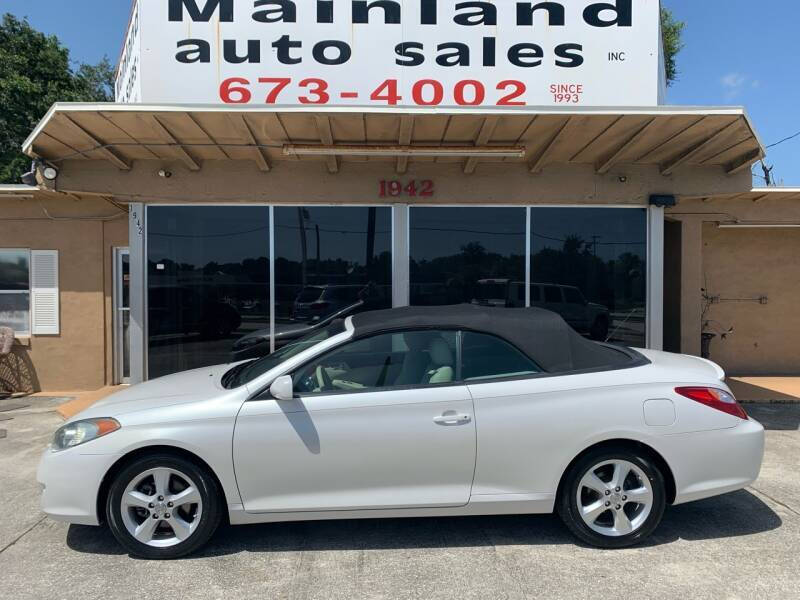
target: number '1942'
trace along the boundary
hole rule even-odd
[[[407,184],[397,180],[390,181],[386,180],[381,180],[379,187],[379,197],[383,198],[392,197],[430,197],[434,196],[435,188],[433,180],[412,181]]]

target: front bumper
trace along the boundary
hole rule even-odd
[[[763,460],[765,436],[763,425],[751,419],[732,428],[671,436],[663,455],[674,468],[676,483],[676,498],[674,504],[680,504],[715,496],[745,488],[758,478]]]
[[[82,525],[100,525],[100,517],[97,510],[98,493],[104,476],[120,455],[107,455],[79,454],[80,447],[59,452],[52,452],[48,447],[43,454],[37,472],[37,480],[43,488],[41,502],[42,511],[55,520]]]

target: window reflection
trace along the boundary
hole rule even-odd
[[[275,207],[276,330],[283,332],[322,322],[333,315],[344,316],[357,312],[391,307],[392,256],[391,251],[391,207]]]
[[[148,209],[148,293],[149,378],[199,367],[228,362],[233,341],[249,333],[269,327],[269,211],[267,207],[158,207]]]
[[[646,345],[646,293],[647,217],[645,209],[575,208],[533,208],[531,212],[531,304],[558,312],[578,331],[592,338],[641,347]]]
[[[415,207],[410,210],[411,305],[441,305],[472,303],[502,307],[525,306],[525,258],[526,229],[524,208],[501,208]]]

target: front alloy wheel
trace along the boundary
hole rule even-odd
[[[651,534],[661,520],[666,502],[666,496],[663,476],[646,454],[626,450],[616,451],[591,452],[581,459],[568,473],[559,501],[559,512],[569,529],[584,542],[604,548],[620,548],[637,544]]]
[[[206,543],[216,529],[221,519],[219,493],[215,480],[203,469],[191,462],[175,456],[163,455],[139,459],[122,470],[112,484],[107,503],[107,515],[110,528],[120,543],[132,554],[152,559],[175,558],[191,553]]]

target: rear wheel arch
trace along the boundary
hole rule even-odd
[[[219,499],[224,508],[223,513],[226,524],[229,518],[227,507],[228,502],[221,481],[212,467],[205,461],[195,454],[182,448],[166,445],[156,445],[135,449],[119,458],[108,470],[104,476],[97,495],[96,508],[99,522],[103,522],[105,518],[105,508],[111,486],[115,478],[123,469],[136,460],[159,454],[166,454],[175,456],[189,461],[208,472],[215,481],[220,495]]]
[[[662,474],[666,488],[667,504],[671,505],[676,499],[676,484],[674,475],[669,465],[660,453],[647,444],[634,440],[621,438],[603,441],[589,446],[576,455],[563,471],[558,484],[556,495],[556,499],[560,498],[563,490],[563,486],[568,475],[574,465],[586,455],[599,449],[615,449],[642,453],[649,457]]]

